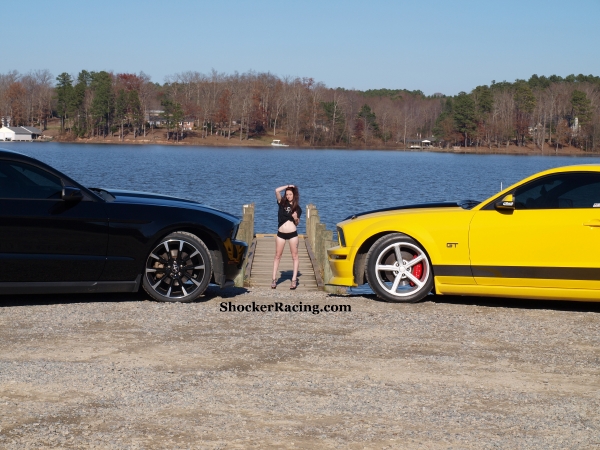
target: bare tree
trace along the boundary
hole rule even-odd
[[[7,96],[8,91],[10,86],[20,80],[21,76],[16,70],[7,72],[6,74],[0,74],[0,114],[1,118],[7,121],[10,120],[11,108],[10,102]]]
[[[289,87],[291,84],[289,76],[285,76],[282,80],[278,80],[274,88],[274,92],[273,99],[274,103],[273,114],[274,114],[273,121],[273,136],[276,136],[276,132],[277,128],[278,120],[285,110],[287,103],[291,97],[289,91]]]

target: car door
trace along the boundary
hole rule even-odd
[[[60,176],[27,162],[15,160],[0,160],[0,282],[70,282],[98,280],[104,267],[108,238],[108,224],[102,201],[85,194],[83,198],[76,201],[66,201],[62,199],[63,183]]]
[[[514,191],[514,211],[495,210],[493,202],[475,214],[469,230],[470,256],[473,274],[477,283],[482,285],[517,286],[552,288],[600,289],[600,172],[567,172],[546,176],[529,182]]]

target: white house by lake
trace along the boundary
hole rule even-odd
[[[2,126],[0,129],[0,141],[31,141],[38,138],[43,135],[43,132],[37,128],[28,126],[26,127],[12,127]]]

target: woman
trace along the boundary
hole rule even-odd
[[[293,273],[290,288],[292,290],[296,289],[298,285],[297,275],[299,267],[298,248],[299,240],[297,230],[297,226],[299,222],[302,211],[299,205],[299,192],[297,187],[293,185],[279,186],[275,191],[277,202],[279,206],[278,215],[278,231],[276,239],[276,252],[274,260],[271,289],[277,288],[278,269],[284,247],[287,240],[289,241],[293,262]],[[285,189],[285,194],[283,199],[281,193]]]

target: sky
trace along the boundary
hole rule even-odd
[[[55,76],[63,72],[75,75],[81,70],[135,73],[144,72],[155,82],[162,83],[171,75],[187,71],[232,73],[249,71],[268,72],[278,76],[310,77],[328,86],[362,90],[379,88],[421,90],[427,95],[438,93],[454,95],[461,91],[469,92],[478,85],[529,78],[532,74],[549,75],[589,74],[600,76],[600,0],[559,1],[555,0],[399,0],[395,1],[321,0],[236,0],[222,1],[180,0],[174,3],[155,0],[134,1],[30,0],[24,8],[22,3],[5,1],[2,7],[3,48],[5,56],[0,63],[0,73],[47,69]]]

